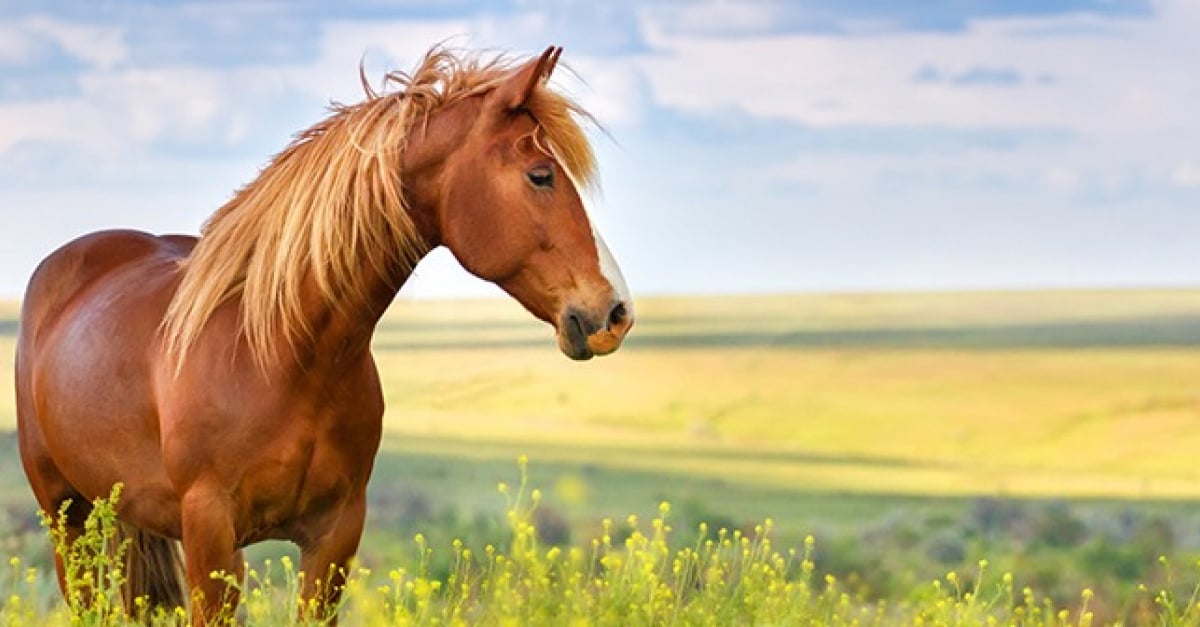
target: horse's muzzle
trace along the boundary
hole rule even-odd
[[[572,360],[587,360],[593,357],[606,355],[618,349],[634,322],[630,305],[625,302],[617,302],[601,315],[594,315],[578,307],[568,307],[559,320],[558,331],[559,349]]]

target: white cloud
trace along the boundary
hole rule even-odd
[[[453,44],[471,30],[469,23],[461,20],[397,20],[393,21],[341,21],[323,25],[319,49],[315,60],[282,69],[282,74],[289,83],[326,102],[331,99],[346,102],[355,102],[363,97],[358,74],[359,63],[363,62],[368,77],[376,88],[384,70],[409,70],[433,43],[444,41]]]
[[[82,101],[103,111],[107,123],[121,130],[130,145],[147,144],[166,138],[212,143],[234,141],[243,133],[249,117],[262,119],[271,116],[270,106],[289,89],[288,82],[272,68],[252,67],[221,69],[194,67],[175,67],[86,73],[79,78]]]
[[[0,25],[0,63],[13,64],[27,64],[36,61],[41,47],[47,45],[55,46],[71,57],[91,67],[110,68],[127,59],[129,50],[124,40],[124,31],[116,27],[87,25],[43,16],[32,16]]]
[[[1042,182],[1048,188],[1057,191],[1072,191],[1076,189],[1080,183],[1080,176],[1073,170],[1063,166],[1051,166],[1044,169],[1042,175]]]
[[[368,77],[376,81],[386,69],[409,69],[431,43],[448,39],[450,44],[536,54],[544,43],[566,44],[563,62],[579,73],[558,72],[554,81],[580,99],[621,142],[654,149],[605,159],[606,195],[631,208],[612,226],[632,241],[630,274],[661,290],[679,284],[696,261],[685,237],[664,243],[648,225],[694,229],[694,240],[756,246],[729,256],[775,255],[778,286],[795,289],[797,266],[813,265],[829,287],[848,284],[838,259],[867,268],[855,284],[868,289],[877,278],[864,245],[845,245],[839,238],[862,236],[900,257],[922,249],[939,262],[960,253],[949,234],[943,241],[905,227],[915,216],[929,231],[947,232],[946,215],[968,232],[973,224],[984,241],[1017,210],[1058,221],[1036,232],[1050,247],[1076,227],[1062,201],[1095,189],[1129,197],[1129,190],[1162,184],[1192,194],[1200,185],[1200,120],[1192,110],[1200,98],[1200,83],[1192,69],[1191,42],[1200,23],[1200,4],[1171,3],[1150,18],[1118,19],[1079,15],[1042,18],[976,20],[964,32],[908,32],[863,28],[853,37],[806,34],[770,35],[770,6],[717,0],[704,4],[672,4],[639,13],[652,51],[578,38],[533,2],[508,15],[482,13],[461,19],[336,21],[322,24],[314,55],[287,64],[135,65],[121,30],[39,17],[0,25],[0,63],[36,67],[56,48],[78,60],[65,77],[77,95],[0,104],[0,157],[15,165],[5,175],[55,159],[51,149],[20,150],[26,142],[49,141],[79,157],[59,163],[61,186],[0,190],[0,208],[8,212],[35,205],[46,217],[1,249],[25,256],[6,265],[26,270],[38,249],[64,241],[78,229],[120,223],[150,229],[195,231],[195,226],[294,132],[315,121],[329,99],[352,102],[362,98],[357,69],[364,54]],[[799,146],[772,165],[762,163],[781,152],[776,145],[746,164],[731,155],[720,172],[687,151],[688,141],[714,154],[723,151],[702,135],[683,142],[647,127],[672,110],[721,118],[730,112],[837,131],[852,128],[851,149],[837,151],[837,140],[812,153]],[[709,193],[724,183],[692,189],[691,181],[717,181],[732,176],[763,193],[753,215],[733,224],[693,218],[698,206],[724,217]],[[443,254],[422,265],[410,292],[428,294],[491,293]],[[959,86],[911,80],[923,66],[953,79],[977,68],[1010,68],[1021,78],[1006,85]],[[901,129],[918,146],[924,129],[933,129],[932,149],[900,151],[907,139],[890,142],[890,151],[871,151],[870,128]],[[963,284],[989,272],[1022,274],[999,252],[974,266],[963,264]],[[1148,256],[1146,277],[1187,265],[1152,260],[1195,257],[1191,245]],[[192,158],[178,147],[229,147],[234,161]],[[802,199],[769,196],[781,181],[814,192]],[[937,139],[947,128],[983,132],[983,141]],[[1016,128],[1033,140],[991,145],[986,138]],[[87,181],[72,176],[72,169],[91,163]],[[729,275],[760,272],[730,262]],[[1027,193],[1019,204],[994,190]],[[810,226],[814,226],[803,247],[792,241]],[[725,289],[741,279],[731,278],[705,289]],[[11,290],[11,280],[0,276],[0,290]]]
[[[104,69],[109,68],[125,60],[129,53],[122,30],[114,27],[85,25],[43,17],[33,17],[26,21],[27,28],[50,39],[64,51],[73,57],[90,65]]]
[[[1198,16],[1174,3],[1152,19],[1133,21],[1082,15],[1039,18],[974,20],[964,32],[894,32],[852,37],[808,33],[729,38],[675,34],[667,25],[648,19],[645,32],[657,52],[638,63],[650,78],[652,95],[659,104],[707,114],[728,108],[815,125],[910,125],[1062,127],[1117,137],[1141,128],[1200,127],[1191,104],[1200,100],[1200,82],[1194,78],[1192,32],[1200,26]],[[1056,83],[967,89],[911,80],[915,72],[931,64],[957,74],[975,67],[1017,68],[1025,76],[1054,76]],[[1024,33],[1033,27],[1105,24],[1104,32],[1066,37],[1031,36]],[[1190,30],[1179,23],[1190,20]]]
[[[234,142],[244,138],[249,127],[273,116],[271,108],[290,87],[276,69],[255,67],[231,69],[172,67],[174,68],[100,70],[84,71],[74,78],[79,95],[32,101],[0,102],[0,156],[27,141],[49,141],[92,153],[100,157],[110,157],[135,151],[159,141],[168,140],[209,145]]]
[[[354,102],[363,98],[357,68],[363,61],[368,78],[376,82],[386,70],[411,68],[433,43],[444,42],[452,46],[501,49],[514,32],[537,32],[539,21],[534,13],[505,18],[483,16],[470,20],[339,21],[324,25],[316,57],[292,65],[220,67],[194,66],[112,67],[128,55],[118,30],[72,25],[44,18],[30,18],[12,32],[27,37],[0,38],[0,61],[7,55],[27,56],[32,33],[70,43],[70,49],[96,66],[72,77],[80,93],[75,97],[0,104],[0,155],[26,140],[64,142],[86,150],[110,155],[165,139],[232,142],[246,138],[257,121],[272,114],[281,94],[293,94],[301,100],[292,105],[312,112],[330,101]],[[578,72],[583,81],[564,70],[556,75],[556,82],[568,89],[608,127],[636,124],[646,89],[629,63],[567,53],[565,63]]]
[[[109,132],[102,111],[78,99],[52,99],[34,102],[0,103],[0,155],[4,154],[23,141],[30,140],[52,141],[75,145],[80,148],[96,151],[111,147],[120,141]]]
[[[23,64],[29,61],[33,56],[37,46],[36,37],[18,24],[0,22],[0,64],[11,65]]]
[[[728,0],[710,0],[705,2],[691,3],[676,7],[671,7],[661,13],[651,11],[649,15],[657,15],[660,19],[664,19],[673,31],[696,34],[715,33],[726,34],[769,30],[779,19],[773,4],[764,2],[735,2]]]
[[[1172,170],[1170,178],[1172,184],[1182,188],[1200,188],[1200,167],[1190,161],[1185,161],[1180,163]]]
[[[365,58],[369,78],[376,78],[382,71],[371,72],[370,68],[410,69],[432,44],[444,41],[448,46],[536,55],[543,49],[522,49],[523,45],[546,38],[546,17],[534,11],[509,16],[486,15],[467,20],[400,21],[390,22],[339,22],[325,26],[318,59],[311,65],[289,69],[290,79],[322,97],[352,101],[361,98],[357,70],[359,60]],[[566,67],[555,74],[554,83],[571,93],[606,126],[629,126],[637,123],[646,98],[644,84],[637,69],[625,59],[581,54],[567,47],[562,62]]]
[[[552,81],[553,86],[572,96],[606,128],[613,129],[636,127],[641,121],[648,97],[645,81],[631,64],[589,56],[572,57],[568,51],[564,51],[565,60],[560,62],[567,67],[558,69]]]
[[[111,67],[127,55],[118,32],[98,27],[70,25],[45,18],[30,18],[12,32],[24,34],[28,44],[11,44],[18,39],[0,38],[0,61],[11,51],[15,56],[27,55],[36,42],[29,34],[69,41],[70,51],[96,65],[70,77],[79,92],[77,96],[16,102],[0,102],[0,155],[27,141],[51,141],[110,157],[167,139],[207,144],[245,140],[255,125],[278,114],[274,107],[289,106],[284,115],[299,110],[317,112],[331,100],[356,101],[363,97],[356,70],[364,54],[368,67],[409,68],[431,43],[468,31],[468,24],[456,21],[331,23],[325,30],[317,58],[290,66],[265,66],[211,67],[207,66]],[[280,102],[285,93],[298,97],[290,102]]]
[[[931,128],[1054,131],[1072,139],[1048,145],[1026,145],[1000,150],[968,150],[963,154],[807,154],[797,145],[796,156],[769,169],[770,176],[785,180],[813,182],[829,188],[901,174],[933,186],[964,181],[1004,181],[1017,188],[1065,191],[1090,185],[1100,192],[1123,193],[1137,185],[1177,185],[1192,180],[1192,171],[1185,166],[1200,141],[1200,119],[1194,107],[1200,100],[1200,82],[1194,70],[1194,32],[1200,28],[1200,4],[1179,0],[1158,4],[1154,16],[1134,19],[1075,14],[1032,18],[976,19],[961,32],[888,31],[851,37],[808,33],[721,37],[678,29],[661,13],[647,13],[645,35],[655,51],[636,60],[646,76],[650,99],[658,105],[699,115],[720,116],[732,110],[755,116],[821,128]],[[913,80],[933,68],[939,76],[964,76],[979,68],[1003,68],[1009,80],[957,85],[952,81]]]
[[[510,32],[487,16],[470,20],[335,22],[324,25],[316,57],[285,66],[123,66],[127,53],[116,31],[71,26],[41,18],[24,23],[20,29],[0,25],[0,36],[18,32],[22,37],[0,37],[0,60],[31,61],[37,46],[78,36],[68,53],[85,58],[90,66],[70,76],[78,95],[17,102],[0,102],[0,155],[24,168],[20,146],[27,142],[51,142],[63,150],[82,155],[63,170],[91,162],[113,171],[100,175],[104,182],[81,182],[63,172],[61,189],[0,192],[0,208],[9,213],[37,204],[59,217],[40,223],[37,237],[9,247],[11,272],[0,277],[0,290],[11,296],[38,258],[55,245],[83,231],[121,222],[149,230],[194,232],[200,220],[223,200],[220,189],[232,190],[255,174],[253,164],[242,164],[240,173],[201,167],[206,189],[199,195],[190,175],[180,181],[180,189],[158,189],[150,197],[139,192],[136,215],[122,219],[122,181],[168,181],[189,162],[155,157],[146,147],[165,140],[204,147],[247,140],[263,142],[258,126],[281,115],[298,118],[293,133],[316,121],[322,107],[331,100],[353,102],[363,98],[357,69],[362,59],[369,78],[378,79],[385,70],[411,68],[433,43],[441,41],[473,48],[493,46],[499,51]],[[565,61],[580,73],[583,83],[564,70],[555,76],[609,127],[634,123],[645,92],[632,70],[599,58],[568,54]],[[443,254],[423,263],[407,294],[442,295],[460,294],[495,295],[495,288],[469,276]],[[285,138],[257,148],[259,164],[282,146]],[[536,19],[517,21],[523,29],[537,30]],[[184,209],[171,200],[175,196],[192,199]],[[154,216],[155,207],[167,212]]]

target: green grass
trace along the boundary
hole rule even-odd
[[[639,320],[626,348],[610,358],[581,365],[565,361],[554,349],[549,330],[509,302],[401,303],[381,326],[376,347],[388,396],[388,429],[399,436],[463,441],[463,449],[494,442],[542,443],[548,455],[560,446],[571,457],[603,449],[601,464],[713,475],[776,486],[801,485],[815,489],[938,495],[1002,494],[1143,498],[1189,498],[1200,494],[1200,472],[1192,461],[1200,433],[1200,292],[1132,292],[799,296],[645,300],[637,305]]]
[[[481,502],[474,478],[528,452],[552,472],[576,477],[587,493],[569,506],[577,518],[644,506],[658,497],[714,495],[752,516],[788,514],[808,525],[810,511],[843,512],[842,503],[884,503],[883,507],[854,506],[845,521],[876,517],[896,504],[949,502],[981,496],[1104,499],[1144,502],[1193,499],[1200,494],[1200,469],[1193,461],[1200,444],[1200,291],[1068,292],[804,295],[642,299],[637,303],[638,321],[626,347],[611,357],[580,364],[558,355],[550,330],[510,301],[399,301],[380,326],[375,344],[388,404],[385,441],[375,486],[400,486],[424,473],[445,473],[434,494],[466,510]],[[0,501],[27,508],[31,505],[14,455],[0,461]],[[0,307],[0,379],[10,380],[16,306]],[[0,427],[14,424],[11,389],[0,386]]]
[[[456,539],[440,547],[418,532],[412,537],[413,557],[385,569],[353,568],[338,610],[343,624],[354,625],[1017,625],[1029,626],[1088,625],[1101,622],[1105,599],[1090,588],[1081,589],[1073,602],[1064,605],[1025,584],[1012,571],[991,569],[987,560],[913,585],[900,599],[868,599],[854,580],[844,581],[820,569],[811,535],[795,548],[777,545],[770,518],[746,530],[699,525],[692,532],[678,528],[669,502],[660,503],[651,517],[604,521],[589,543],[568,548],[545,542],[535,520],[544,493],[530,485],[523,456],[519,483],[497,485],[506,500],[504,540],[484,545]],[[46,600],[43,572],[14,558],[0,575],[0,587],[9,592],[0,610],[0,621],[7,625],[183,625],[190,620],[185,608],[149,608],[142,602],[123,608],[119,589],[124,576],[119,547],[114,555],[116,489],[112,499],[99,499],[82,538],[72,545],[65,544],[62,530],[50,525],[49,532],[69,572],[66,606]],[[223,619],[254,625],[325,625],[332,615],[297,595],[304,573],[297,573],[290,557],[251,566],[244,580],[213,573],[241,591],[239,600],[227,604]],[[1165,579],[1153,587],[1140,585],[1122,612],[1132,624],[1200,625],[1199,586],[1176,580],[1169,561],[1161,559]],[[437,552],[446,568],[434,569]]]
[[[506,442],[539,447],[543,458],[587,456],[599,466],[713,476],[772,487],[932,495],[989,494],[1139,498],[1189,498],[1200,495],[1200,469],[1192,461],[1200,445],[1200,291],[1091,292],[834,295],[645,299],[638,302],[638,322],[625,349],[610,357],[579,365],[558,355],[549,329],[509,301],[399,302],[378,328],[376,350],[387,397],[389,442],[411,452],[406,442],[423,441],[444,452]],[[15,308],[7,307],[9,318],[0,321],[0,355],[12,353]],[[12,392],[0,388],[0,425],[13,425]],[[11,359],[0,359],[0,378],[11,378]]]
[[[1059,607],[1078,609],[1082,587],[1094,588],[1097,617],[1160,616],[1159,606],[1142,607],[1135,584],[1166,585],[1154,569],[1159,552],[1185,564],[1200,556],[1199,468],[1193,461],[1200,444],[1200,291],[1074,292],[816,295],[642,299],[637,304],[638,321],[626,347],[611,357],[580,364],[558,355],[550,330],[509,301],[400,302],[381,323],[375,347],[387,397],[386,434],[371,487],[371,517],[362,551],[363,563],[377,571],[416,562],[411,533],[420,529],[438,551],[438,574],[450,567],[445,549],[453,539],[504,542],[504,504],[495,498],[494,485],[511,476],[511,460],[520,453],[537,460],[531,480],[546,492],[542,510],[567,531],[565,547],[581,545],[600,532],[600,519],[634,513],[650,521],[660,501],[672,501],[681,532],[703,518],[743,529],[774,516],[778,543],[798,546],[810,532],[819,537],[817,563],[865,601],[887,599],[894,616],[910,616],[894,604],[929,593],[923,586],[949,569],[965,573],[981,558],[1016,573]],[[10,551],[44,567],[48,563],[41,538],[26,532],[34,508],[10,437],[0,439],[0,521]],[[10,379],[16,308],[0,307],[0,379]],[[0,387],[0,427],[13,424],[11,391]],[[253,554],[259,559],[284,550],[273,543]],[[997,509],[1011,521],[989,527]]]

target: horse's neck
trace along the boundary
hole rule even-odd
[[[309,286],[314,297],[309,301],[312,305],[308,309],[312,345],[301,348],[303,353],[309,351],[313,354],[324,354],[332,351],[340,353],[358,353],[368,350],[375,328],[394,300],[398,292],[411,276],[413,269],[398,261],[371,281],[367,297],[361,306],[352,308],[338,307],[336,303],[315,297],[317,291],[315,285]],[[419,232],[428,220],[419,218],[410,210]],[[422,233],[424,241],[436,243],[436,234]],[[428,253],[428,248],[421,256]]]
[[[440,112],[430,117],[426,124],[416,127],[406,147],[402,170],[405,174],[405,209],[425,248],[421,257],[442,243],[436,201],[441,196],[439,187],[441,178],[438,174],[469,124],[461,121],[476,113],[474,103],[466,107],[459,107],[449,114]],[[331,345],[367,350],[375,328],[401,288],[410,277],[412,268],[398,262],[374,279],[366,305],[357,311],[339,311],[331,304],[326,303],[315,312],[313,328],[317,349]]]
[[[314,299],[310,301],[311,305],[307,310],[311,334],[309,341],[301,341],[304,346],[298,347],[300,354],[308,353],[314,356],[321,355],[324,362],[327,355],[334,356],[333,362],[340,361],[340,356],[352,356],[361,355],[368,351],[376,327],[401,288],[411,275],[411,269],[398,267],[390,269],[388,276],[380,276],[372,283],[368,298],[357,308],[338,307],[336,303]]]

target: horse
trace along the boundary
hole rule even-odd
[[[500,287],[535,317],[553,326],[560,352],[579,361],[616,351],[635,321],[629,291],[609,250],[588,217],[580,194],[595,183],[596,160],[583,126],[594,121],[584,108],[547,84],[563,49],[554,46],[529,59],[431,48],[412,72],[390,71],[377,91],[358,70],[366,98],[355,105],[331,104],[329,116],[302,132],[205,222],[198,237],[113,230],[85,234],[48,255],[33,273],[22,304],[15,374],[19,446],[23,467],[38,503],[78,538],[94,500],[123,485],[117,513],[122,531],[132,542],[126,598],[166,607],[191,607],[193,624],[209,624],[237,605],[237,588],[211,573],[243,577],[242,547],[267,539],[291,540],[301,548],[302,599],[325,612],[336,606],[364,527],[367,485],[381,438],[384,399],[370,348],[374,328],[422,256],[445,245],[467,271]],[[66,592],[62,562],[56,558],[59,585]]]

